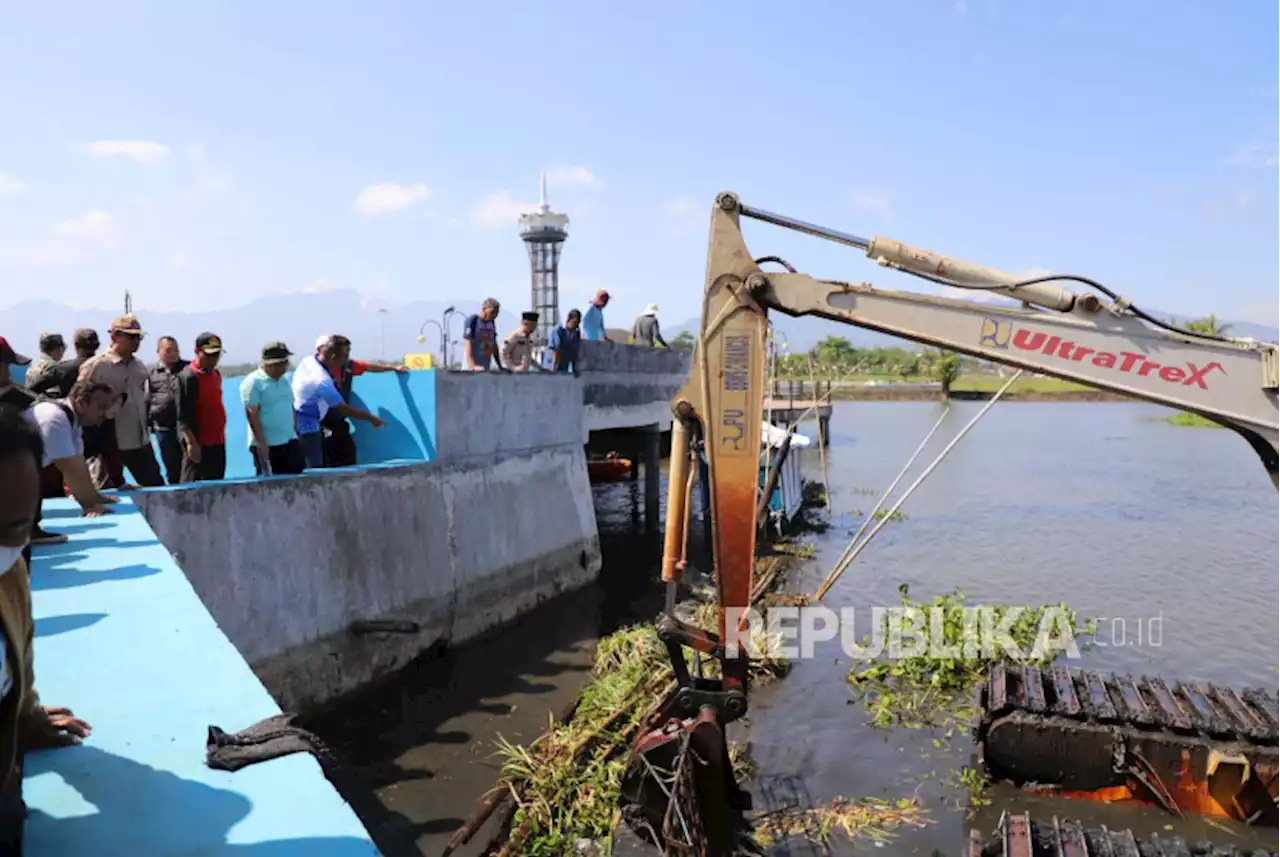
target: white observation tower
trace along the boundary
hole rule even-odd
[[[560,322],[558,299],[558,264],[562,246],[567,237],[568,216],[552,212],[546,200],[546,174],[543,170],[540,182],[540,201],[537,211],[520,215],[521,236],[526,245],[531,265],[531,278],[532,310],[539,315],[534,340],[540,345],[547,344],[551,330]]]

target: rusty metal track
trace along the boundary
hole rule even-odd
[[[1249,689],[1238,692],[1233,689],[1179,682],[1172,691],[1161,678],[1118,676],[1091,670],[1069,670],[1064,667],[1042,668],[994,664],[990,667],[983,703],[988,719],[1019,709],[1034,714],[1046,713],[1085,722],[1121,724],[1148,730],[1161,729],[1200,734],[1219,740],[1275,745],[1280,734],[1277,728],[1277,700],[1265,689]]]
[[[1122,789],[1129,798],[1156,803],[1171,811],[1226,815],[1250,824],[1277,825],[1280,775],[1276,698],[1264,688],[1243,690],[1186,682],[1167,683],[1159,678],[1119,676],[1098,671],[994,663],[978,696],[981,712],[975,733],[989,774],[995,778],[1052,789],[1080,798],[1102,789]]]
[[[1105,827],[1085,828],[1078,822],[1061,820],[1055,817],[1048,823],[1034,821],[1028,813],[1006,814],[1001,817],[997,828],[989,837],[976,830],[971,831],[964,857],[1276,857],[1276,852],[1260,848],[1244,848],[1228,844],[1200,842],[1190,844],[1180,837],[1161,838],[1155,835],[1140,840],[1131,830],[1110,830]]]

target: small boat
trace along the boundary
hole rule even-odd
[[[587,466],[590,483],[605,483],[621,481],[629,478],[632,467],[632,460],[621,457],[616,453],[612,452],[606,455],[588,457]]]

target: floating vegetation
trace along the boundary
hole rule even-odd
[[[852,489],[852,493],[856,495],[868,496],[872,496],[878,493],[877,489],[868,487],[857,487]]]
[[[582,840],[608,840],[620,819],[619,798],[631,746],[640,728],[677,686],[667,652],[651,623],[641,623],[619,631],[599,641],[591,677],[569,721],[549,724],[549,729],[529,745],[519,746],[498,738],[498,752],[503,761],[501,779],[486,803],[500,805],[510,814],[503,853],[544,857],[572,853]],[[778,585],[793,556],[784,554],[760,558],[756,563],[753,602],[759,601]],[[790,663],[770,654],[750,664],[751,683],[758,687],[786,673]],[[700,603],[685,620],[718,634],[718,606],[713,603]],[[734,768],[750,772],[751,762],[744,748],[738,748]],[[757,652],[776,652],[778,647],[767,639],[754,640]],[[703,662],[704,675],[719,677],[718,661]],[[685,651],[691,670],[694,666],[694,652]],[[479,828],[474,820],[464,827]]]
[[[1181,412],[1167,418],[1165,421],[1174,426],[1187,427],[1210,428],[1224,428],[1220,424],[1196,414],[1188,412]]]
[[[908,798],[892,801],[870,798],[857,799],[836,798],[827,806],[810,809],[788,808],[761,817],[756,821],[755,834],[757,843],[765,848],[798,836],[828,846],[833,834],[839,832],[851,839],[862,839],[883,843],[895,839],[895,831],[905,827],[923,827],[932,822],[925,815],[926,811],[915,798]]]
[[[806,559],[812,558],[815,552],[815,548],[812,542],[785,542],[774,545],[775,552],[785,554],[799,558]]]
[[[900,522],[908,519],[908,515],[904,512],[900,510],[894,510],[891,514],[887,509],[876,509],[873,515],[873,519],[880,520],[887,517],[890,522]]]
[[[912,727],[952,724],[970,702],[969,693],[993,660],[1025,654],[1020,660],[1027,663],[1043,663],[1052,659],[1049,648],[1037,645],[1044,630],[1059,631],[1064,623],[1072,639],[1095,632],[1095,622],[1080,627],[1075,611],[1064,603],[1031,608],[985,605],[993,628],[1006,629],[1011,646],[992,649],[989,639],[979,639],[981,628],[975,627],[976,613],[960,590],[938,595],[930,602],[915,602],[909,597],[906,583],[899,587],[902,608],[914,608],[924,620],[922,629],[900,629],[904,642],[914,630],[922,640],[911,650],[920,652],[853,668],[848,678],[861,693],[876,726],[903,725]],[[890,640],[895,629],[887,628]]]
[[[823,484],[815,481],[805,481],[802,486],[802,492],[801,501],[802,507],[811,508],[827,505],[827,494]]]

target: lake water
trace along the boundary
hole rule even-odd
[[[918,601],[958,587],[977,602],[1034,605],[1067,601],[1084,615],[1107,618],[1085,663],[1104,669],[1275,688],[1280,598],[1277,492],[1247,443],[1227,430],[1170,427],[1161,408],[1127,403],[998,403],[906,503],[907,520],[888,524],[824,600],[829,607],[857,607],[859,619],[874,605],[894,605],[903,582]],[[598,587],[550,606],[496,636],[416,668],[327,717],[318,729],[348,765],[339,786],[370,827],[384,854],[435,854],[497,775],[492,743],[498,732],[516,741],[532,739],[585,682],[593,640],[627,618],[648,618],[657,609],[659,536],[643,532],[640,485],[625,483],[594,489],[606,564]],[[844,678],[852,665],[835,639],[798,663],[785,680],[755,693],[747,723],[759,778],[766,784],[786,776],[804,784],[816,805],[837,797],[920,795],[934,823],[901,836],[891,853],[960,853],[970,827],[991,828],[1002,809],[1029,808],[1036,816],[1067,815],[1110,826],[1169,834],[1170,818],[1153,809],[1048,800],[996,788],[992,805],[970,820],[953,807],[959,796],[945,784],[947,772],[968,762],[967,747],[938,752],[925,730],[871,728]],[[827,461],[833,516],[828,532],[807,535],[815,554],[792,574],[789,590],[814,593],[859,524],[853,509],[869,510],[942,412],[938,403],[837,403]],[[954,402],[946,422],[898,490],[903,490],[982,405]],[[1228,836],[1193,819],[1173,825],[1189,839]],[[1140,626],[1145,638],[1157,618],[1160,644],[1135,644]],[[804,464],[811,478],[821,478],[817,451],[809,450]],[[844,853],[879,850],[863,842]],[[1274,830],[1260,840],[1276,845]]]

